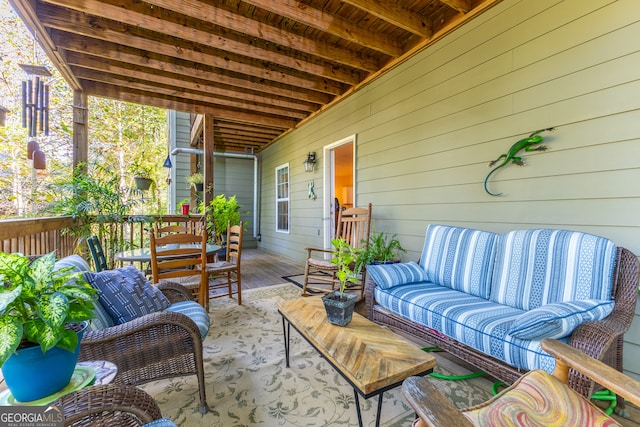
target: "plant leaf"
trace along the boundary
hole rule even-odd
[[[60,292],[55,292],[51,294],[44,294],[38,299],[37,310],[40,317],[47,325],[54,329],[58,328],[66,322],[66,315],[69,308],[69,301],[66,295]]]
[[[21,323],[17,319],[9,317],[0,317],[0,335],[2,338],[0,341],[0,366],[4,364],[7,359],[15,352],[21,341],[23,334],[23,328]]]
[[[76,347],[78,343],[78,333],[70,329],[65,329],[62,333],[61,339],[57,342],[57,346],[69,351],[74,352]]]
[[[22,285],[20,285],[13,289],[14,290],[0,292],[0,313],[4,313],[4,312],[9,305],[21,294],[22,290]]]

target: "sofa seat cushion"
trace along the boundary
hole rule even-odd
[[[180,301],[170,305],[165,311],[170,312],[176,312],[184,314],[193,320],[198,327],[202,338],[204,340],[210,328],[210,317],[204,308],[198,303],[194,301]]]
[[[543,369],[551,373],[555,366],[555,359],[542,350],[539,340],[524,340],[508,335],[508,332],[517,318],[522,315],[523,311],[512,307],[501,305],[491,301],[431,283],[423,283],[402,285],[386,289],[375,288],[375,299],[381,306],[398,315],[435,330],[440,333],[519,369]]]
[[[490,292],[490,283],[495,255],[495,243],[498,236],[494,233],[473,229],[433,224],[429,224],[426,232],[425,241],[420,260],[420,264],[426,271],[428,281],[473,295],[488,299]]]
[[[613,242],[605,238],[577,231],[544,229],[532,229],[508,232],[500,236],[497,243],[496,257],[492,280],[490,300],[524,310],[530,310],[551,303],[591,299],[611,300],[613,272],[617,248]]]

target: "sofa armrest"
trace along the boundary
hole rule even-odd
[[[414,377],[409,377],[403,382],[402,391],[406,399],[423,424],[417,424],[418,427],[422,425],[433,427],[449,426],[464,427],[474,426],[447,397],[441,393],[435,385],[425,377]]]
[[[375,305],[375,298],[374,291],[377,285],[374,279],[370,275],[366,275],[365,282],[365,316],[369,319],[373,319],[373,308]]]
[[[541,344],[543,349],[550,354],[556,359],[556,369],[553,374],[557,378],[566,383],[569,368],[572,368],[619,395],[624,397],[636,405],[640,405],[640,383],[607,365],[598,360],[592,358],[580,351],[568,345],[556,340],[544,339]]]

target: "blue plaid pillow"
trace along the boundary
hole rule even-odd
[[[571,334],[576,327],[585,322],[601,320],[610,314],[614,306],[614,302],[609,300],[600,300],[590,299],[586,300],[565,302],[547,304],[532,310],[527,311],[516,319],[508,332],[511,336],[522,339],[562,338]]]
[[[368,265],[366,268],[367,272],[380,288],[385,289],[404,284],[420,282],[427,280],[427,276],[425,270],[414,261],[405,263],[382,264]]]
[[[98,290],[99,301],[112,318],[115,324],[125,323],[143,315],[164,310],[171,304],[162,292],[148,282],[144,274],[133,266],[111,270],[106,270],[98,273],[90,272],[84,274],[85,280]]]

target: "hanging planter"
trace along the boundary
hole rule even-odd
[[[148,191],[153,181],[149,178],[143,177],[134,177],[134,180],[136,188],[141,191]]]

